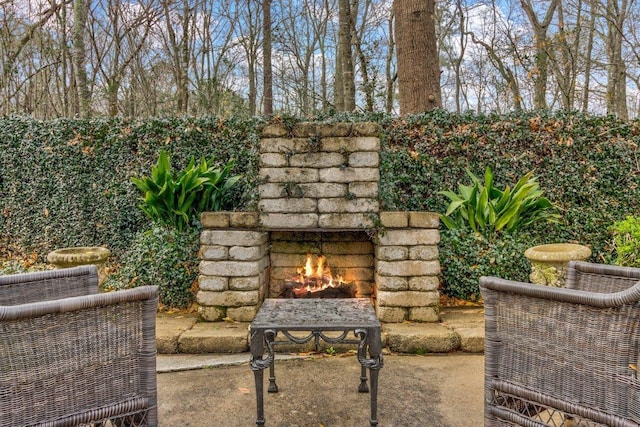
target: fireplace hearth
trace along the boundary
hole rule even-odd
[[[437,214],[426,212],[381,212],[378,199],[380,127],[372,123],[341,123],[335,124],[301,123],[288,130],[283,124],[266,126],[260,145],[260,180],[258,212],[207,212],[202,215],[201,256],[198,298],[202,318],[211,321],[223,320],[252,321],[265,298],[329,298],[346,297],[371,298],[381,322],[438,321],[438,263],[439,221]],[[301,277],[307,268],[311,273],[315,269],[316,277]],[[330,267],[332,279],[325,277],[326,266]]]

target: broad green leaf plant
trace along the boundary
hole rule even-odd
[[[232,160],[222,167],[212,166],[213,158],[208,162],[202,157],[198,165],[192,157],[187,167],[175,176],[172,171],[168,154],[163,150],[160,154],[156,165],[152,167],[151,176],[139,178],[135,177],[130,180],[144,194],[140,208],[152,221],[180,231],[187,229],[201,212],[221,210],[231,187],[242,177],[238,175],[232,176],[231,171],[236,163]]]
[[[438,192],[451,200],[445,213],[440,215],[443,224],[449,229],[457,229],[470,228],[475,232],[483,234],[505,231],[509,233],[525,228],[539,221],[558,222],[560,217],[556,209],[548,199],[544,197],[536,178],[532,171],[521,177],[512,189],[508,185],[503,191],[494,186],[494,177],[491,169],[486,167],[483,182],[467,169],[467,173],[471,179],[471,185],[465,185],[459,184],[457,193],[450,191]]]

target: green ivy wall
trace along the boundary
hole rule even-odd
[[[174,118],[132,122],[115,119],[36,121],[28,118],[10,117],[0,119],[0,243],[6,247],[35,252],[44,257],[52,249],[69,246],[107,245],[117,257],[128,246],[137,232],[150,226],[149,222],[138,208],[140,194],[130,180],[132,176],[149,174],[162,148],[168,151],[174,168],[183,169],[193,155],[196,159],[213,156],[221,162],[234,158],[238,159],[234,172],[247,178],[234,189],[233,205],[241,207],[250,205],[256,194],[256,131],[259,121],[224,121],[213,118]]]
[[[445,189],[456,189],[458,181],[467,182],[465,167],[480,176],[488,165],[494,172],[496,186],[511,185],[528,170],[534,170],[547,197],[561,209],[561,224],[542,225],[526,234],[526,243],[537,242],[575,241],[592,246],[594,260],[610,263],[612,254],[610,227],[614,222],[640,213],[640,160],[637,153],[640,140],[640,121],[627,122],[608,117],[564,113],[546,114],[533,113],[502,115],[455,114],[437,111],[422,115],[395,119],[381,114],[317,118],[312,120],[339,121],[376,121],[383,127],[380,196],[382,210],[444,211],[446,200],[436,192]],[[149,173],[161,149],[167,150],[175,168],[183,168],[191,156],[214,156],[222,162],[237,158],[234,174],[245,174],[245,180],[234,189],[233,208],[237,210],[255,210],[257,186],[257,146],[261,129],[267,120],[220,120],[216,118],[178,118],[129,121],[117,119],[63,120],[42,122],[20,117],[0,118],[0,242],[3,246],[36,252],[43,257],[53,248],[82,245],[107,245],[117,257],[128,247],[136,232],[149,227],[149,222],[137,207],[139,194],[129,179],[133,176]],[[450,260],[465,255],[444,250],[441,260],[445,272]],[[513,278],[523,278],[525,267],[519,267]],[[287,124],[301,119],[277,118]],[[474,244],[458,245],[474,252]],[[442,246],[447,244],[449,236],[444,232]]]

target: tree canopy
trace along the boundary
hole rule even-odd
[[[389,0],[4,0],[0,2],[0,114],[27,114],[43,119],[89,115],[137,117],[161,116],[166,114],[195,115],[269,114],[308,115],[338,111],[382,111],[398,114],[403,91],[398,86],[409,85],[405,93],[411,94],[416,83],[403,83],[401,33],[414,27],[401,21]],[[435,52],[427,52],[435,66],[427,82],[437,84],[442,107],[450,111],[503,112],[514,110],[577,110],[633,118],[638,115],[640,87],[640,4],[632,0],[554,0],[530,1],[431,0],[424,2],[403,1],[436,7],[422,16],[435,27],[427,33],[429,42],[435,41]],[[415,39],[424,33],[411,30]]]

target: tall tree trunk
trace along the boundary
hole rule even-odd
[[[190,49],[190,38],[191,12],[189,2],[188,0],[183,0],[183,9],[184,13],[183,17],[182,26],[183,36],[180,53],[181,57],[181,63],[184,67],[181,71],[181,75],[179,91],[179,105],[178,110],[183,114],[188,114],[189,92],[189,79]]]
[[[350,112],[355,110],[355,87],[351,32],[352,26],[352,22],[350,0],[339,0],[339,57],[341,64],[342,79],[344,106],[342,111]]]
[[[557,45],[550,50],[551,67],[555,74],[561,104],[563,109],[569,111],[573,110],[574,102],[575,75],[576,63],[575,59],[577,56],[579,45],[579,33],[580,25],[576,25],[576,41],[571,42],[570,38],[571,32],[565,25],[565,15],[563,5],[561,4],[557,7],[558,36],[556,40]],[[579,22],[581,11],[580,1],[578,4],[578,13],[575,21]]]
[[[358,0],[352,0],[351,10],[352,32],[353,41],[360,66],[360,73],[362,80],[361,86],[365,96],[365,111],[371,112],[374,110],[375,98],[375,92],[376,82],[375,75],[369,76],[369,61],[363,49],[362,39],[365,32],[365,27],[367,23],[367,19],[371,5],[371,0],[366,0],[363,7],[362,18],[359,28],[356,24],[358,5]]]
[[[386,90],[385,111],[388,113],[392,113],[395,96],[395,82],[397,78],[397,72],[392,72],[392,66],[395,53],[394,24],[394,15],[392,9],[388,22],[389,40],[389,44],[385,67],[386,77]]]
[[[60,86],[62,90],[61,96],[62,102],[62,115],[65,117],[69,117],[70,113],[70,101],[69,103],[70,88],[74,86],[69,84],[69,60],[71,57],[69,46],[67,42],[68,38],[66,21],[68,23],[67,6],[62,7],[57,15],[58,19],[58,23],[61,33],[60,54],[61,52],[61,82]]]
[[[318,39],[318,46],[320,51],[321,65],[321,71],[320,80],[322,112],[328,112],[330,108],[331,104],[328,97],[329,90],[328,89],[328,77],[327,54],[327,48],[326,44],[327,36],[328,19],[320,20],[320,21],[317,27]],[[323,0],[322,5],[323,11],[329,16],[330,7],[329,0]]]
[[[120,91],[121,77],[119,76],[120,72],[120,63],[122,51],[122,41],[120,20],[123,19],[117,6],[109,6],[109,20],[112,26],[113,36],[114,40],[113,47],[113,54],[112,63],[108,66],[109,71],[106,80],[107,109],[109,117],[114,117],[118,115],[119,109],[119,104],[118,95]]]
[[[257,86],[256,82],[257,78],[256,67],[256,62],[250,60],[248,63],[248,77],[249,85],[248,92],[249,114],[252,116],[256,115],[257,109]]]
[[[456,7],[459,19],[458,25],[460,41],[460,50],[459,55],[454,59],[455,81],[455,96],[456,112],[459,113],[462,111],[461,101],[462,93],[462,64],[464,59],[466,48],[467,38],[465,33],[466,29],[466,19],[464,13],[464,9],[461,0],[457,0]]]
[[[74,6],[73,10],[74,20],[72,32],[73,52],[76,85],[78,92],[79,102],[77,114],[81,117],[86,117],[90,115],[90,93],[88,87],[88,82],[86,68],[85,45],[84,40],[87,15],[87,9],[85,0],[74,0]]]
[[[329,108],[328,92],[327,71],[326,49],[324,42],[324,36],[319,41],[319,46],[321,57],[321,73],[320,77],[321,97],[322,112],[328,112]]]
[[[334,107],[336,112],[345,112],[344,101],[344,90],[342,66],[342,60],[341,45],[339,42],[336,47],[336,67],[334,79]]]
[[[574,110],[577,100],[576,93],[579,58],[580,50],[582,46],[582,27],[584,8],[583,0],[579,0],[577,4],[577,12],[575,34],[571,54],[570,52],[571,62],[571,66],[570,71],[572,76],[570,86],[570,104],[569,109]]]
[[[586,51],[585,54],[585,68],[584,72],[585,76],[582,100],[582,112],[588,112],[590,93],[590,82],[592,62],[592,57],[595,33],[596,31],[595,26],[597,13],[596,9],[598,1],[591,1],[590,13],[591,13],[589,26],[588,28],[589,32]]]
[[[535,54],[534,87],[534,107],[537,109],[547,109],[546,95],[548,76],[548,65],[549,55],[547,50],[548,44],[547,30],[552,20],[560,0],[552,0],[542,21],[539,20],[532,4],[530,0],[521,0],[521,4],[528,18],[533,29],[534,36]]]
[[[188,80],[189,58],[188,51],[189,35],[188,31],[189,25],[189,9],[188,0],[182,0],[182,14],[181,18],[182,32],[182,38],[179,42],[173,26],[174,13],[172,9],[172,0],[163,0],[162,5],[164,12],[165,23],[168,37],[168,47],[170,52],[171,62],[171,71],[174,77],[176,88],[176,111],[180,114],[187,114],[188,90]],[[187,55],[184,54],[186,49]]]
[[[606,96],[607,102],[607,113],[614,114],[623,119],[628,119],[628,110],[626,102],[626,67],[622,57],[622,44],[623,36],[622,31],[627,12],[627,1],[623,0],[619,5],[617,0],[607,0],[607,27],[608,31],[607,46],[607,50],[609,63],[608,70],[608,76]]]
[[[395,31],[395,38],[397,46],[397,56],[400,112],[402,115],[422,112],[442,107],[440,84],[440,68],[436,42],[435,21],[435,0],[393,0],[393,12],[396,20]]]
[[[271,28],[272,24],[271,19],[271,0],[264,0],[263,5],[263,87],[264,94],[263,107],[263,115],[269,115],[273,114],[273,92],[272,53],[272,45]]]

